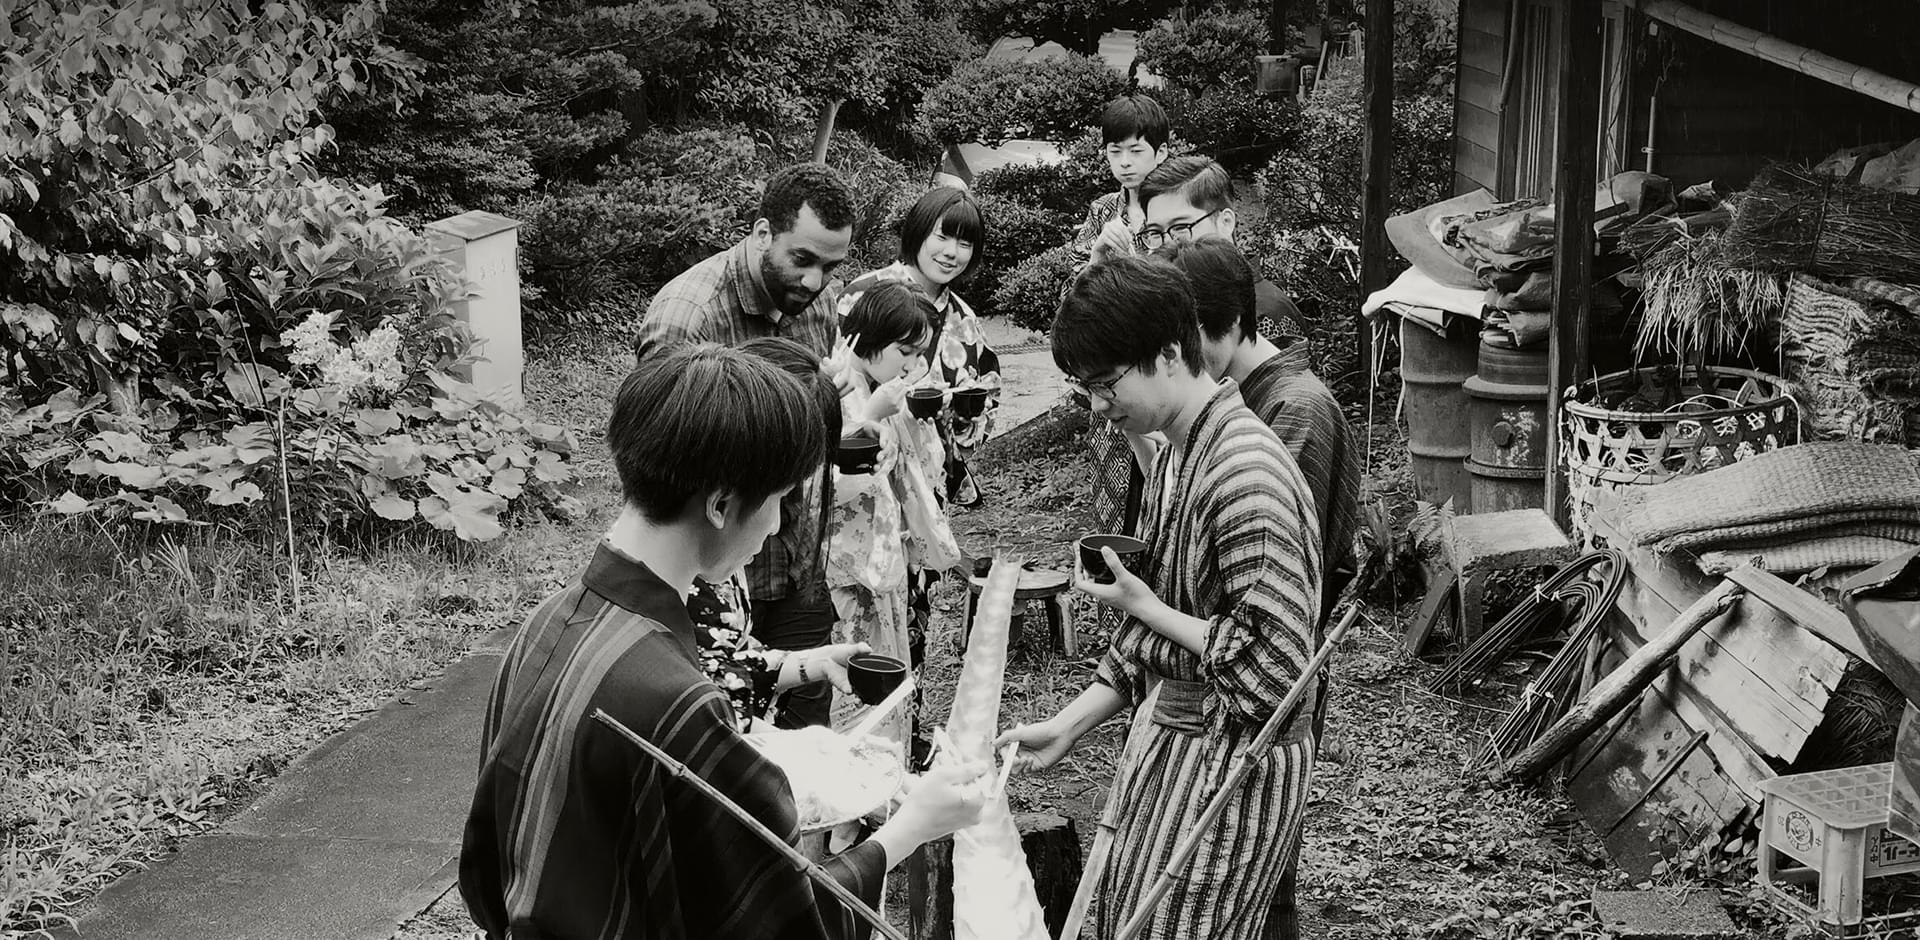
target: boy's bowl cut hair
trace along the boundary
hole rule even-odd
[[[910,265],[914,263],[923,244],[938,227],[943,234],[969,242],[974,246],[974,254],[956,279],[965,279],[978,267],[985,254],[987,231],[985,216],[974,197],[964,190],[948,187],[938,187],[924,194],[907,213],[900,226],[898,260]]]
[[[1092,264],[1077,277],[1064,296],[1051,330],[1051,348],[1056,365],[1067,375],[1088,378],[1129,367],[1146,374],[1155,374],[1159,355],[1170,346],[1178,346],[1182,363],[1196,376],[1203,368],[1191,281],[1180,269],[1160,258],[1125,256]]]
[[[1143,208],[1160,195],[1178,191],[1196,208],[1204,212],[1214,212],[1231,206],[1232,180],[1224,167],[1207,156],[1187,155],[1168,159],[1152,170],[1143,178],[1139,191],[1140,204]]]
[[[828,449],[827,433],[813,394],[792,375],[765,359],[712,343],[700,343],[651,354],[623,380],[614,401],[606,437],[626,502],[655,524],[675,523],[693,500],[718,490],[732,494],[746,507],[759,507],[769,496],[799,484],[819,470]]]
[[[1165,111],[1158,101],[1148,95],[1136,93],[1119,97],[1108,103],[1102,113],[1101,124],[1103,145],[1110,145],[1139,137],[1155,149],[1163,148],[1170,138],[1170,123]]]
[[[931,341],[938,313],[931,299],[921,291],[898,281],[880,281],[863,292],[840,324],[841,335],[859,337],[853,348],[854,355],[870,359],[891,344],[922,340]]]
[[[1258,335],[1255,277],[1251,264],[1237,246],[1223,237],[1211,235],[1185,242],[1171,242],[1155,252],[1185,273],[1194,286],[1194,313],[1200,330],[1208,339],[1219,340],[1226,337],[1232,328],[1238,327],[1241,341]]]
[[[787,167],[773,174],[767,181],[759,207],[759,217],[768,220],[773,235],[788,233],[795,228],[801,206],[809,207],[828,230],[852,229],[857,216],[852,189],[839,172],[823,164],[806,163]]]

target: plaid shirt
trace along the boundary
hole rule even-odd
[[[713,342],[733,346],[755,337],[780,336],[794,340],[823,358],[831,354],[838,337],[837,284],[830,285],[799,315],[782,315],[764,286],[748,238],[732,248],[710,256],[672,280],[654,296],[637,327],[634,345],[637,360],[658,349],[694,342]],[[812,483],[797,488],[782,502],[782,527],[747,568],[749,595],[756,600],[779,600],[801,588],[825,584],[821,569],[818,486]]]

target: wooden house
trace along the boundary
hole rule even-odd
[[[1501,199],[1536,197],[1554,200],[1558,230],[1550,387],[1565,388],[1590,372],[1595,340],[1588,325],[1593,251],[1591,198],[1596,182],[1628,169],[1650,170],[1683,187],[1709,180],[1738,191],[1769,162],[1815,162],[1840,148],[1920,138],[1920,3],[1907,0],[1459,0],[1454,179],[1457,193],[1485,188]],[[1823,595],[1762,574],[1736,613],[1694,638],[1652,689],[1564,764],[1576,802],[1623,867],[1645,874],[1659,843],[1737,837],[1759,802],[1758,782],[1823,759],[1809,751],[1833,716],[1862,650],[1845,616]],[[1363,170],[1363,282],[1370,291],[1385,284],[1386,152],[1377,146],[1390,119],[1392,0],[1369,0],[1367,42],[1369,140]],[[1640,646],[1716,583],[1678,559],[1639,552],[1605,645],[1614,662]],[[1549,457],[1548,500],[1565,529],[1565,491],[1557,457]]]

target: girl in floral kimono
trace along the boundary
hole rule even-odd
[[[933,333],[926,352],[930,369],[926,383],[949,389],[986,388],[991,392],[985,412],[972,418],[948,411],[937,422],[947,454],[939,483],[948,499],[964,507],[977,504],[980,494],[967,469],[966,460],[991,432],[1000,383],[998,356],[985,341],[979,317],[952,287],[973,273],[986,249],[986,222],[977,202],[964,190],[939,186],[922,196],[907,214],[900,227],[898,261],[854,280],[840,296],[843,318],[864,293],[877,284],[892,282],[911,285],[932,299]]]
[[[916,420],[904,406],[905,393],[926,368],[925,351],[932,338],[932,301],[919,291],[898,282],[883,282],[863,292],[840,325],[854,378],[841,403],[849,424],[859,426],[880,439],[880,454],[874,471],[867,473],[834,472],[828,531],[827,580],[839,618],[834,637],[836,643],[868,643],[876,653],[897,658],[917,668],[923,652],[924,628],[912,615],[925,571],[942,571],[960,564],[960,553],[934,489],[945,456],[940,436],[930,421]]]

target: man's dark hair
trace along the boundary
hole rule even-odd
[[[767,220],[774,235],[793,231],[801,206],[809,207],[828,230],[851,229],[856,219],[853,193],[841,174],[824,164],[806,163],[787,167],[775,173],[767,182],[759,208],[759,217]]]
[[[1163,107],[1153,98],[1143,94],[1122,95],[1109,102],[1102,113],[1101,122],[1103,145],[1118,143],[1137,137],[1156,149],[1165,146],[1170,136],[1169,120]]]
[[[1231,241],[1219,236],[1207,236],[1187,242],[1170,242],[1155,253],[1188,275],[1193,291],[1195,315],[1200,329],[1209,339],[1219,340],[1227,336],[1230,329],[1238,327],[1241,341],[1258,335],[1254,271],[1244,255]]]
[[[1140,206],[1145,207],[1157,196],[1179,190],[1190,204],[1205,212],[1213,212],[1230,206],[1232,195],[1231,179],[1225,168],[1207,156],[1187,155],[1168,159],[1152,170],[1144,177],[1139,190]]]
[[[964,279],[976,269],[985,253],[986,231],[985,219],[976,200],[966,191],[949,187],[938,187],[923,195],[909,211],[901,223],[898,260],[913,265],[924,242],[931,236],[937,224],[944,235],[972,243],[975,253],[958,276]]]
[[[1148,375],[1156,372],[1156,360],[1169,345],[1178,344],[1182,361],[1194,375],[1203,369],[1192,287],[1185,273],[1161,258],[1125,256],[1089,265],[1074,281],[1063,298],[1050,335],[1055,364],[1068,375],[1086,379],[1129,366]]]
[[[841,323],[841,335],[858,337],[852,352],[863,358],[870,358],[891,344],[930,340],[938,314],[931,299],[923,292],[898,281],[887,280],[876,284],[862,293]]]
[[[820,469],[828,446],[825,424],[812,392],[786,371],[764,359],[709,342],[674,348],[649,356],[625,378],[616,394],[606,436],[626,502],[655,524],[676,522],[690,501],[714,490],[728,491],[751,509],[775,493],[800,483]]]

